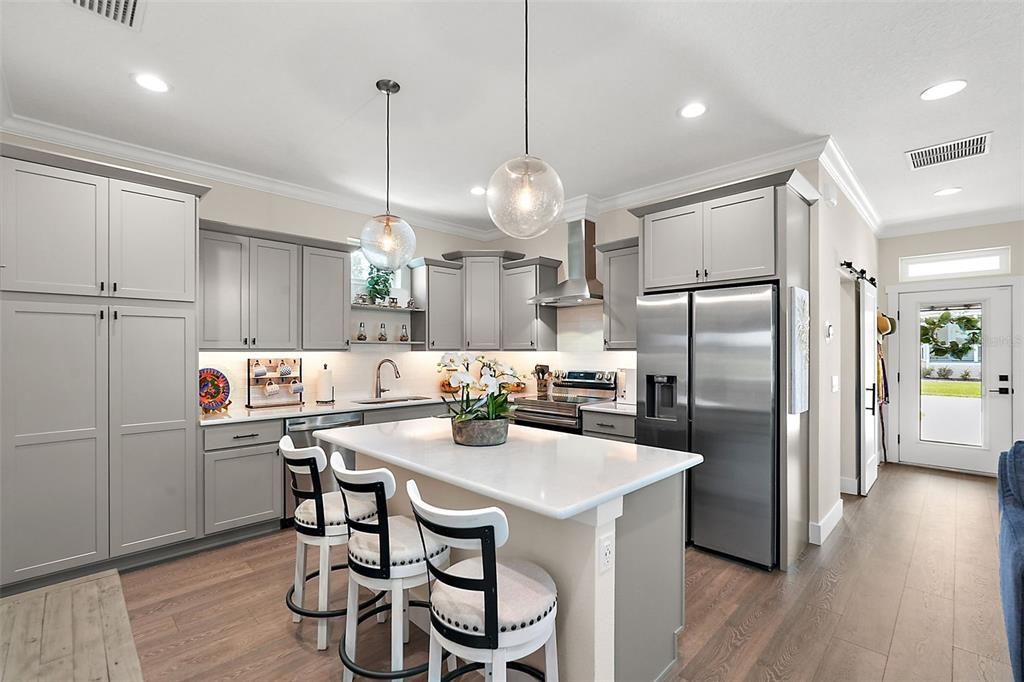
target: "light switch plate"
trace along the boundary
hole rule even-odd
[[[839,392],[840,388],[840,380],[839,376],[833,375],[831,378],[831,389],[833,393]]]

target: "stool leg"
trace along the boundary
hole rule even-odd
[[[352,578],[350,572],[348,580],[347,605],[348,613],[346,617],[345,648],[346,653],[351,660],[355,660],[356,650],[356,645],[358,613],[358,585]],[[346,666],[343,678],[344,682],[353,682],[353,673]]]
[[[506,658],[508,653],[505,650],[499,649],[493,652],[492,659],[492,667],[491,674],[493,682],[507,682]]]
[[[402,587],[397,587],[391,593],[391,666],[393,671],[402,670],[404,661],[403,620],[402,608],[404,600]]]
[[[402,620],[403,634],[403,642],[407,644],[410,640],[409,623],[409,592],[404,590],[403,591],[403,616]]]
[[[486,680],[490,681],[492,677],[492,663],[484,663],[484,676]]]
[[[557,653],[556,630],[553,626],[551,634],[545,645],[545,682],[558,682],[558,668]]]
[[[293,602],[302,607],[303,605],[306,565],[306,553],[305,544],[297,533],[296,536],[296,555],[294,585],[294,593]],[[301,622],[301,617],[298,613],[293,613],[292,618],[293,622],[297,623]]]
[[[442,670],[442,652],[439,640],[434,635],[432,631],[430,635],[428,667],[428,682],[440,682]]]
[[[385,610],[378,613],[376,617],[378,623],[382,623],[386,622],[388,612]],[[391,597],[391,593],[388,591],[383,599],[385,603],[390,603]]]
[[[330,567],[330,546],[325,542],[320,545],[319,568],[319,593],[318,610],[325,611],[328,606]],[[319,618],[318,625],[317,646],[318,650],[325,650],[327,647],[329,618]]]

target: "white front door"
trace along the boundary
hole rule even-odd
[[[992,474],[996,472],[999,453],[1012,446],[1012,356],[1011,289],[1007,287],[981,287],[952,290],[899,294],[899,362],[900,378],[899,415],[899,460],[904,462]]]

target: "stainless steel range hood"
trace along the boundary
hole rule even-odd
[[[550,289],[542,291],[536,296],[529,299],[527,303],[558,307],[567,307],[601,303],[603,299],[603,285],[596,277],[595,225],[590,221],[582,219],[568,222],[568,242],[567,279]]]

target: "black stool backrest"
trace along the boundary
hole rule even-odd
[[[348,561],[349,569],[367,577],[382,579],[391,579],[390,538],[387,500],[395,494],[396,484],[393,474],[385,468],[355,471],[347,469],[341,454],[337,452],[332,454],[330,463],[335,477],[343,496],[346,520],[350,532],[355,531],[378,536],[380,567],[367,566],[358,561]],[[377,513],[375,522],[354,519],[350,512],[349,495],[367,498],[371,496]]]
[[[290,436],[285,435],[279,440],[279,451],[284,456],[290,476],[291,486],[296,508],[305,500],[313,500],[315,508],[316,526],[313,527],[295,522],[296,532],[321,537],[325,536],[327,527],[323,497],[324,493],[319,474],[327,467],[327,459],[323,449],[318,446],[296,448]],[[309,487],[300,486],[299,475],[309,477]]]
[[[482,575],[479,579],[449,573],[426,559],[428,571],[431,577],[455,589],[481,593],[484,607],[484,630],[481,635],[453,628],[431,611],[431,625],[444,637],[455,643],[478,649],[497,649],[499,633],[496,549],[506,543],[509,533],[507,518],[502,510],[495,507],[473,510],[450,510],[436,507],[423,501],[415,481],[407,481],[407,491],[418,526],[424,547],[424,555],[427,556],[425,536],[429,534],[450,547],[480,552]],[[428,581],[428,593],[432,589]]]

